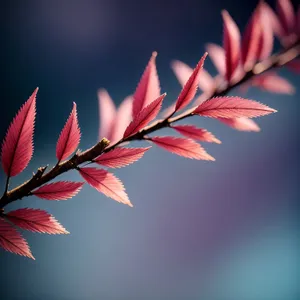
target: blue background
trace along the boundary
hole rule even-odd
[[[47,209],[72,233],[65,236],[51,236],[23,232],[30,243],[36,262],[0,250],[0,272],[1,300],[21,299],[40,300],[149,299],[260,300],[299,300],[299,223],[298,216],[300,161],[299,92],[293,96],[275,95],[251,89],[246,96],[276,108],[279,113],[256,120],[263,130],[259,133],[244,133],[235,131],[213,120],[195,118],[187,121],[211,130],[223,143],[204,146],[216,158],[216,162],[195,161],[182,158],[153,147],[142,160],[129,167],[114,172],[124,183],[135,208],[122,205],[85,186],[79,195],[67,201],[57,202],[45,201],[32,197],[15,203],[7,208],[32,207]],[[27,179],[38,166],[55,163],[55,143],[75,100],[78,106],[79,120],[83,135],[80,148],[85,150],[96,142],[98,134],[98,108],[96,91],[101,87],[106,87],[117,105],[133,91],[153,50],[158,51],[157,63],[163,93],[168,92],[165,107],[172,103],[181,89],[170,67],[171,59],[180,59],[193,67],[205,50],[203,45],[208,42],[221,43],[222,35],[221,9],[226,8],[242,29],[257,1],[219,0],[151,1],[91,0],[86,1],[9,1],[1,4],[1,120],[0,135],[2,139],[12,118],[34,89],[39,86],[35,140],[35,154],[27,170],[11,181],[15,186]],[[281,74],[285,76],[298,88],[300,83],[300,77],[282,69]],[[61,179],[78,180],[76,172],[61,177]],[[217,73],[208,59],[205,66],[213,74]],[[3,187],[5,178],[1,170],[0,180]]]

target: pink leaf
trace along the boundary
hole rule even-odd
[[[64,127],[61,132],[61,133],[57,142],[56,151],[56,156],[59,162],[62,160],[66,159],[68,157],[75,151],[79,144],[81,134],[79,128],[77,116],[76,104],[74,101],[72,111]]]
[[[285,37],[286,36],[290,34],[293,33],[295,26],[296,22],[295,17],[293,6],[290,0],[277,0],[276,7],[281,25],[283,29]]]
[[[300,38],[300,5],[298,6],[297,15],[296,30],[297,36],[298,34],[298,38]]]
[[[222,10],[222,14],[224,25],[224,36],[223,40],[226,60],[226,72],[225,76],[228,82],[229,81],[230,81],[235,71],[238,66],[240,58],[240,33],[238,28],[236,24],[229,14],[226,10]]]
[[[116,108],[113,101],[108,93],[105,89],[100,89],[98,92],[99,114],[100,121],[99,132],[99,141],[104,137],[106,137],[109,141],[111,138],[112,132],[116,116]]]
[[[216,138],[213,134],[204,129],[195,127],[196,126],[190,125],[176,125],[171,127],[176,130],[176,131],[185,136],[199,141],[216,143],[220,144],[222,142]]]
[[[156,61],[157,52],[153,52],[148,64],[143,74],[134,94],[133,98],[132,115],[134,119],[141,110],[147,106],[153,101],[159,97],[160,93],[160,85],[156,67]]]
[[[256,122],[251,119],[245,118],[246,117],[243,117],[239,118],[231,118],[233,119],[225,118],[218,118],[218,120],[234,129],[241,131],[252,132],[259,132],[260,130],[260,129]]]
[[[206,116],[214,118],[233,118],[246,117],[251,118],[266,115],[277,111],[267,106],[255,101],[241,98],[239,97],[217,97],[208,100],[199,105],[195,110],[194,113],[199,115]]]
[[[161,108],[163,99],[165,98],[166,94],[164,94],[160,96],[155,100],[139,112],[126,129],[124,134],[124,138],[125,138],[134,134],[144,127],[150,122],[155,119],[155,118],[158,114]]]
[[[258,57],[256,56],[259,52],[259,48],[263,46],[259,44],[263,42],[259,39],[264,36],[261,35],[262,30],[260,20],[260,9],[259,5],[253,13],[249,22],[246,27],[245,32],[243,35],[242,44],[242,50],[241,55],[242,61],[245,71],[250,71],[256,62]]]
[[[99,164],[110,168],[118,168],[123,167],[135,162],[141,158],[144,154],[147,151],[152,147],[148,147],[146,148],[116,148],[111,151],[108,152],[101,155],[97,158],[94,161]]]
[[[36,96],[38,89],[38,87],[26,102],[20,109],[10,125],[2,145],[2,151],[1,156],[3,168],[8,177],[17,175],[25,169],[29,163],[31,159],[33,152],[33,140],[34,126],[36,111]]]
[[[10,222],[23,229],[35,232],[53,234],[68,234],[69,232],[50,214],[43,210],[30,208],[23,208],[7,213],[6,215]]]
[[[184,87],[184,86],[192,74],[193,73],[193,69],[184,63],[178,60],[176,60],[172,62],[171,66],[175,75],[177,78],[182,87]],[[215,87],[215,83],[213,77],[203,68],[201,72],[201,75],[198,84],[199,88],[204,92],[208,94],[212,93]]]
[[[44,185],[41,187],[33,191],[32,194],[40,198],[48,200],[66,200],[73,197],[74,196],[79,192],[82,187],[84,183],[80,182],[60,181]]]
[[[286,67],[292,71],[297,74],[300,74],[300,59],[295,59],[286,64]]]
[[[251,81],[253,86],[259,87],[261,89],[269,92],[283,94],[289,94],[291,95],[295,93],[295,89],[293,85],[287,80],[284,78],[279,76],[275,73],[272,72],[272,73],[260,75],[261,76],[256,77]]]
[[[180,111],[178,110],[182,109],[188,105],[193,99],[194,98],[197,91],[197,87],[200,79],[201,70],[202,70],[207,53],[205,53],[200,60],[197,65],[193,72],[184,86],[182,90],[177,99],[176,104],[175,111]]]
[[[157,146],[162,148],[177,155],[193,159],[202,160],[216,160],[211,156],[198,144],[191,139],[172,137],[152,137],[148,139],[157,145]]]
[[[220,75],[225,76],[226,70],[225,57],[225,53],[224,49],[220,46],[215,44],[210,43],[206,45],[206,47],[207,51],[213,63],[218,71]]]
[[[9,252],[34,259],[34,258],[26,241],[21,235],[18,231],[2,218],[0,218],[0,247]]]
[[[90,185],[100,192],[109,197],[121,203],[127,204],[131,207],[133,207],[125,191],[125,189],[121,181],[114,175],[106,171],[106,170],[88,167],[84,167],[79,169],[80,174],[86,181]]]
[[[270,8],[268,8],[264,2],[261,2],[258,7],[259,15],[259,20],[261,28],[260,32],[259,45],[257,50],[257,54],[256,56],[258,60],[263,60],[269,57],[272,52],[273,48],[274,40],[272,26],[272,18],[269,12]]]
[[[124,133],[132,118],[132,103],[133,99],[130,95],[124,99],[124,100],[119,107],[117,113],[111,137],[111,144],[112,144],[118,141],[122,138]]]

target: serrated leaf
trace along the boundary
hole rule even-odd
[[[126,166],[135,162],[141,158],[144,154],[147,151],[152,147],[148,147],[146,148],[116,148],[108,152],[101,155],[97,158],[94,161],[99,164],[110,168],[118,168]]]
[[[157,52],[153,52],[151,57],[148,63],[133,96],[132,117],[135,118],[137,117],[138,113],[142,111],[142,109],[149,105],[153,101],[159,97],[160,93],[160,85],[156,67],[156,60]]]
[[[287,94],[291,95],[295,93],[295,89],[293,85],[286,79],[278,75],[274,72],[270,73],[266,73],[256,77],[251,81],[252,85],[257,87],[263,90],[273,93],[283,94]]]
[[[60,134],[59,138],[57,142],[56,151],[56,156],[59,162],[62,160],[64,160],[70,156],[77,148],[79,144],[81,135],[78,123],[77,114],[76,104],[77,103],[73,102],[73,108],[71,113],[65,125]]]
[[[80,182],[60,181],[59,182],[49,183],[51,184],[46,184],[39,188],[33,191],[32,194],[42,199],[51,200],[66,200],[71,198],[77,194],[81,189],[84,183]]]
[[[34,126],[36,111],[36,96],[38,89],[37,87],[30,97],[20,109],[10,125],[2,145],[2,149],[1,156],[2,164],[4,171],[8,177],[17,175],[23,171],[27,166],[32,158],[33,152],[33,142]]]
[[[28,230],[33,232],[53,234],[67,234],[69,233],[52,215],[47,212],[43,210],[30,208],[23,208],[7,213],[6,216],[10,222],[23,229]]]
[[[150,122],[155,119],[155,118],[158,114],[161,108],[163,99],[165,98],[166,94],[163,94],[147,106],[141,110],[131,122],[126,129],[123,137],[125,138],[130,136],[136,133],[144,127]]]
[[[193,113],[199,115],[206,116],[214,118],[237,118],[244,117],[251,118],[266,115],[277,111],[267,106],[255,101],[242,98],[238,97],[217,97],[208,100],[204,102],[197,107]]]
[[[254,120],[243,117],[239,118],[218,118],[218,120],[227,125],[239,131],[254,132],[258,132],[260,131],[260,127],[258,125]]]
[[[206,45],[206,49],[210,58],[215,66],[220,75],[225,76],[226,70],[225,57],[225,53],[224,49],[220,46],[212,43],[210,43]]]
[[[125,189],[121,181],[114,175],[105,170],[89,167],[84,167],[79,169],[79,173],[86,181],[90,185],[100,192],[109,197],[121,203],[129,205],[131,207],[133,207],[125,191]]]
[[[172,137],[164,136],[166,137],[160,137],[156,136],[158,137],[152,137],[148,139],[157,145],[157,146],[162,148],[177,155],[192,159],[203,160],[216,160],[206,152],[199,144],[195,142],[191,139]]]
[[[178,97],[176,102],[175,111],[178,111],[182,109],[188,105],[193,99],[194,98],[197,91],[198,84],[200,79],[201,71],[203,67],[205,59],[206,58],[208,53],[205,53],[200,60],[186,83],[183,88]]]
[[[248,71],[252,69],[258,58],[258,53],[260,56],[260,47],[262,47],[263,40],[260,39],[263,37],[260,19],[260,7],[258,6],[253,13],[246,27],[242,40],[242,46],[241,57],[244,70]]]
[[[111,140],[113,128],[114,126],[116,115],[117,114],[115,105],[108,92],[104,89],[100,89],[98,92],[99,115],[100,122],[99,129],[99,142],[102,138],[106,137],[109,140]]]
[[[216,138],[213,134],[205,129],[194,127],[196,126],[190,125],[175,125],[171,127],[181,134],[189,138],[200,141],[214,143],[220,144],[221,142],[220,140]]]
[[[127,96],[120,105],[117,111],[116,117],[111,136],[111,144],[112,144],[118,141],[122,138],[125,131],[125,130],[131,121],[132,119],[132,103],[133,99],[132,96]]]
[[[222,13],[223,21],[224,27],[223,25],[224,31],[223,42],[226,60],[225,59],[226,69],[225,77],[229,83],[231,80],[237,67],[238,67],[240,59],[240,32],[237,25],[227,11],[223,9]]]
[[[171,67],[174,73],[182,87],[185,85],[192,74],[193,73],[193,69],[186,64],[178,60],[174,60],[171,64]],[[203,68],[202,67],[201,74],[201,75],[199,79],[198,85],[201,90],[207,94],[211,94],[215,88],[215,83],[213,77]]]
[[[26,241],[16,229],[2,218],[0,218],[0,247],[9,252],[34,259],[34,258]]]

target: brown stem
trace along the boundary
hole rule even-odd
[[[31,179],[10,191],[5,193],[0,200],[0,210],[8,204],[24,197],[31,195],[32,191],[37,188],[52,180],[58,176],[70,170],[78,168],[79,165],[86,162],[90,162],[104,152],[109,152],[117,146],[125,142],[136,140],[143,140],[149,134],[163,128],[168,127],[173,123],[191,116],[193,116],[193,112],[194,108],[192,108],[174,117],[173,114],[168,118],[158,121],[151,125],[146,127],[135,134],[129,137],[122,139],[118,142],[110,146],[108,140],[104,138],[104,139],[91,148],[81,153],[76,153],[73,157],[66,161],[58,164],[45,174],[46,167],[39,168],[37,172]],[[272,69],[284,66],[289,62],[296,58],[300,55],[300,41],[297,41],[294,45],[286,49],[279,53],[273,55],[264,61],[258,63],[237,82],[226,87],[220,90],[217,89],[211,97],[223,96],[227,94],[235,88],[257,76]]]

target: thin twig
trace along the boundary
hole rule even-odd
[[[105,138],[101,141],[91,148],[81,153],[77,152],[73,157],[66,161],[59,163],[47,173],[45,173],[46,167],[39,168],[36,174],[31,179],[10,191],[6,191],[0,200],[0,210],[8,204],[24,197],[31,195],[33,190],[52,180],[58,176],[73,169],[77,169],[81,164],[91,162],[102,153],[110,151],[122,143],[137,140],[142,140],[147,139],[147,135],[163,128],[168,127],[173,123],[186,118],[193,116],[194,107],[174,117],[173,114],[165,119],[157,121],[129,137],[122,139],[109,147],[109,141]],[[217,89],[209,99],[213,97],[222,96],[226,95],[235,88],[259,75],[271,70],[285,65],[300,55],[300,41],[297,41],[294,45],[278,53],[273,55],[264,61],[256,64],[251,71],[247,72],[238,82],[227,86],[220,90]],[[8,190],[8,182],[6,185]]]

